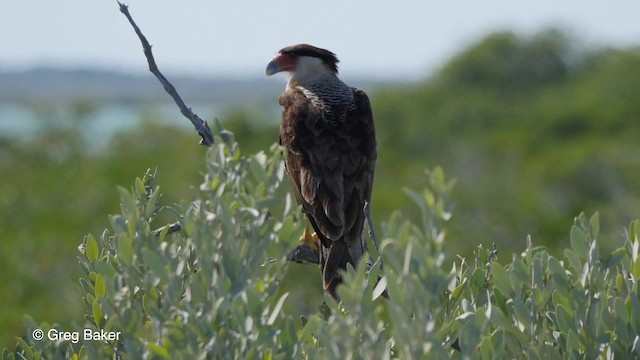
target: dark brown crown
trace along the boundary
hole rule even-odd
[[[333,52],[307,44],[299,44],[283,48],[280,52],[296,57],[301,56],[306,56],[315,57],[321,59],[329,68],[334,74],[338,74],[338,65],[339,61],[337,57]]]

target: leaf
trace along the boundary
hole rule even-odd
[[[158,240],[160,243],[164,242],[169,231],[170,230],[170,226],[165,226],[162,230],[158,236]]]
[[[33,350],[28,344],[25,340],[19,337],[14,338],[18,342],[17,347],[20,347],[25,353],[27,355],[26,359],[31,359],[35,358],[35,354]]]
[[[504,330],[499,330],[494,332],[491,336],[491,338],[492,344],[496,354],[504,354],[505,352],[505,347],[506,333],[508,333]],[[513,343],[515,346],[515,341]]]
[[[578,254],[577,255],[574,251],[567,249],[563,252],[568,261],[570,266],[573,270],[572,274],[576,277],[577,277],[580,272],[581,272],[583,267],[582,262]]]
[[[120,195],[120,204],[122,212],[126,216],[135,215],[137,212],[136,202],[132,195],[123,187],[119,186],[117,188]]]
[[[135,180],[134,184],[135,186],[135,191],[137,195],[141,195],[146,193],[146,189],[144,184],[142,180],[138,176]]]
[[[419,207],[422,213],[426,212],[427,208],[425,204],[425,197],[422,196],[418,193],[408,188],[404,188],[403,191],[411,200],[411,201]]]
[[[626,287],[625,286],[624,276],[621,274],[617,274],[616,277],[616,290],[619,294],[623,294]]]
[[[183,282],[181,276],[173,276],[170,281],[167,292],[169,298],[174,304],[178,304],[184,293],[183,288]]]
[[[125,235],[118,236],[117,239],[118,250],[117,255],[120,260],[126,265],[132,265],[134,253],[133,246],[133,240],[127,234],[123,234]]]
[[[589,251],[589,242],[587,236],[582,229],[578,228],[577,226],[573,225],[570,232],[570,239],[571,245],[573,249],[583,260],[587,259]]]
[[[640,257],[637,257],[633,265],[632,272],[634,279],[640,279]],[[636,243],[640,242],[640,241],[637,240]]]
[[[455,288],[452,292],[451,295],[452,298],[455,299],[459,298],[462,291],[464,289],[468,279],[467,277],[466,277],[462,279],[461,283],[457,286]]]
[[[476,313],[469,311],[468,311],[461,314],[455,318],[456,321],[460,321],[465,320],[470,317],[474,315]]]
[[[572,320],[572,313],[566,308],[562,304],[557,305],[555,310],[556,316],[557,325],[559,330],[564,333],[567,334],[575,328],[574,322]]]
[[[552,304],[557,307],[558,305],[562,305],[566,308],[571,308],[571,303],[569,298],[569,294],[567,291],[563,291],[555,289],[554,288],[552,295]]]
[[[309,318],[303,315],[300,315],[300,319],[303,327],[307,324],[309,320],[307,319]]]
[[[431,171],[427,170],[427,174],[429,177],[429,182],[433,185],[435,189],[439,191],[443,191],[446,190],[446,186],[444,170],[439,166],[437,166]]]
[[[513,256],[512,269],[510,273],[512,281],[512,284],[516,284],[520,283],[524,284],[529,281],[529,270],[527,266],[522,260],[521,258]]]
[[[423,200],[428,207],[433,207],[435,204],[436,200],[435,196],[432,191],[426,190],[424,190],[423,196],[424,200]]]
[[[636,319],[640,318],[640,298],[635,294],[633,293],[629,293],[629,298],[631,306],[631,311],[632,317],[636,317]]]
[[[501,327],[504,329],[510,329],[513,325],[511,321],[507,318],[499,307],[489,303],[490,306],[487,311],[487,315],[493,326],[497,327]]]
[[[95,238],[92,234],[88,234],[87,236],[85,253],[89,262],[94,263],[96,262],[99,256],[99,251],[96,239]]]
[[[122,234],[127,233],[127,227],[126,220],[120,215],[110,215],[109,218],[110,223],[113,230],[116,234]]]
[[[101,299],[105,297],[106,293],[106,289],[104,277],[100,275],[99,274],[96,278],[95,283],[95,295],[96,299]]]
[[[372,294],[372,300],[376,300],[378,298],[383,294],[386,289],[387,285],[387,279],[385,275],[378,280],[378,282],[375,287]]]
[[[281,309],[285,301],[289,294],[288,292],[282,295],[274,307],[267,321],[267,325],[271,326],[272,325],[274,324]]]
[[[599,246],[598,246],[596,241],[592,241],[590,247],[588,257],[589,263],[593,266],[594,266],[600,261]]]
[[[94,287],[91,285],[89,281],[88,281],[84,278],[80,278],[79,281],[83,291],[86,293],[90,293],[94,291]]]
[[[148,201],[146,205],[144,217],[147,221],[151,221],[154,215],[156,214],[158,202],[161,196],[161,193],[160,193],[157,188],[152,194]]]
[[[309,318],[307,322],[304,322],[304,326],[302,330],[301,330],[299,334],[299,338],[302,342],[307,341],[313,338],[313,334],[318,331],[323,324],[323,320],[318,315],[314,315]]]
[[[404,256],[403,269],[402,275],[407,276],[409,273],[411,261],[411,255],[413,247],[413,241],[410,240],[406,247]]]
[[[169,352],[163,347],[159,345],[152,343],[148,343],[147,345],[150,351],[156,355],[166,359],[170,358],[169,357]]]
[[[514,313],[517,320],[524,325],[525,329],[530,329],[531,325],[531,314],[520,297],[514,297],[512,301],[514,308]]]
[[[636,335],[634,339],[631,351],[639,355],[640,355],[640,335]]]
[[[629,231],[629,239],[632,244],[631,255],[634,262],[639,258],[640,254],[640,220],[636,220],[631,223]]]
[[[562,287],[562,291],[569,291],[569,283],[565,268],[562,265],[557,259],[552,256],[548,257],[548,268],[551,276],[557,284],[557,285]]]
[[[249,168],[252,174],[259,183],[263,183],[267,182],[269,177],[265,169],[266,157],[265,153],[261,151],[249,160]]]
[[[610,269],[616,267],[620,262],[627,254],[627,249],[623,247],[620,247],[612,252],[607,258],[605,261],[604,266],[606,269]]]
[[[94,301],[92,304],[92,315],[94,319],[96,325],[99,329],[101,327],[100,323],[103,316],[103,313],[100,305],[98,301]]]
[[[582,347],[580,343],[580,339],[578,334],[573,330],[570,330],[567,335],[567,350],[569,353],[573,351],[580,352],[582,351]]]
[[[168,283],[168,273],[165,267],[165,261],[160,255],[148,248],[142,248],[142,257],[143,261],[151,270],[156,275],[162,279],[164,283]]]
[[[480,343],[479,350],[480,359],[494,359],[495,357],[495,350],[493,346],[493,344],[491,340],[491,337],[484,337]]]
[[[595,240],[598,236],[600,227],[599,214],[600,213],[596,212],[592,216],[589,221],[589,226],[590,224],[592,238]]]
[[[511,279],[509,275],[501,265],[495,261],[492,261],[490,267],[491,265],[491,273],[493,277],[494,281],[494,287],[498,289],[504,296],[509,297],[513,295],[513,284],[511,283]]]
[[[533,258],[532,262],[531,267],[532,284],[538,289],[544,288],[544,273],[543,266],[544,257],[542,253],[536,253]]]

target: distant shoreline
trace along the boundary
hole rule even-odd
[[[115,71],[96,69],[77,69],[35,68],[29,70],[14,72],[0,71],[0,102],[46,101],[55,102],[69,102],[79,100],[88,100],[114,102],[145,102],[166,101],[168,97],[158,82],[151,74],[141,75]],[[219,78],[199,78],[166,74],[187,102],[207,102],[222,103],[230,105],[275,100],[284,87],[285,79],[269,79],[265,78],[249,79]],[[374,81],[353,79],[349,82],[366,90],[386,82]]]

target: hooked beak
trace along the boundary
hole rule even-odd
[[[284,53],[280,53],[274,57],[268,64],[266,68],[266,75],[269,76],[281,72],[292,72],[296,70],[296,58],[288,54]]]
[[[277,73],[281,71],[280,67],[279,67],[275,61],[276,60],[273,60],[269,62],[266,68],[266,75],[269,76],[270,76]]]

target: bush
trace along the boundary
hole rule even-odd
[[[287,294],[279,290],[288,263],[287,256],[301,235],[304,223],[289,194],[282,200],[282,184],[285,172],[279,147],[273,146],[270,154],[242,155],[231,134],[218,127],[217,143],[209,150],[206,173],[196,199],[185,209],[163,205],[155,174],[148,172],[136,181],[130,191],[120,187],[121,214],[109,217],[111,228],[99,236],[87,235],[79,248],[85,322],[70,329],[60,329],[58,325],[38,324],[27,317],[27,335],[18,339],[15,351],[3,350],[2,359],[79,358],[204,358],[288,359],[293,358],[392,358],[413,359],[454,357],[467,358],[640,358],[640,221],[632,223],[623,246],[603,257],[597,242],[599,226],[598,215],[577,217],[570,233],[571,249],[564,250],[565,259],[559,260],[528,240],[526,249],[504,266],[498,262],[498,249],[478,247],[472,259],[458,258],[450,271],[446,269],[444,225],[451,215],[449,199],[453,185],[438,168],[426,173],[426,187],[422,192],[405,191],[420,211],[420,224],[413,224],[397,211],[382,226],[379,252],[370,266],[363,262],[346,273],[339,304],[328,296],[317,313],[309,315],[283,312]],[[160,211],[174,212],[177,222],[152,230],[152,223]],[[48,334],[60,331],[79,334],[79,340],[48,340]],[[99,335],[111,332],[118,340],[83,341],[84,331]],[[34,340],[37,328],[43,331],[45,340]],[[390,299],[379,296],[386,285]],[[473,241],[473,230],[467,229],[469,241]],[[273,211],[284,202],[283,211]]]

